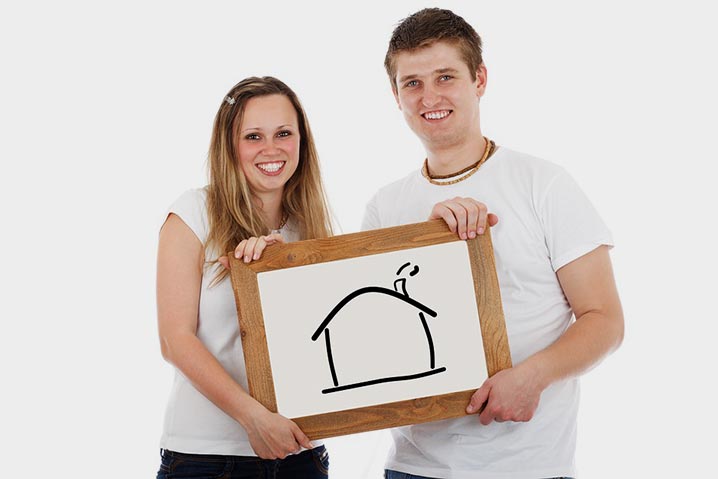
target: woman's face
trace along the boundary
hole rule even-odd
[[[297,114],[291,102],[286,96],[279,94],[251,98],[246,104],[237,139],[237,148],[240,166],[253,193],[263,195],[274,193],[281,195],[284,186],[297,169],[299,159],[300,137]]]

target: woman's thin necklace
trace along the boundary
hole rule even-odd
[[[285,212],[283,212],[282,218],[279,225],[276,229],[271,229],[270,234],[280,233],[286,224],[288,220],[288,214]]]

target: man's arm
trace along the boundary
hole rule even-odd
[[[558,269],[557,275],[566,297],[577,319],[559,339],[550,346],[536,353],[512,368],[501,371],[490,378],[475,392],[467,409],[468,413],[478,412],[482,404],[487,403],[480,415],[481,424],[488,424],[492,421],[527,421],[531,419],[538,405],[541,392],[554,382],[581,374],[589,370],[619,346],[623,338],[624,326],[623,314],[613,275],[608,247],[601,246]]]

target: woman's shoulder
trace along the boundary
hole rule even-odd
[[[206,205],[207,197],[207,186],[203,187],[187,189],[174,200],[173,205],[178,204],[197,204]]]
[[[175,214],[185,223],[190,227],[204,244],[207,237],[208,231],[207,194],[207,187],[189,189],[185,191],[172,203],[166,214]]]

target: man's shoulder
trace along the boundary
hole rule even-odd
[[[557,171],[562,169],[562,167],[555,163],[546,159],[529,154],[506,147],[501,146],[497,152],[496,156],[500,158],[503,165],[507,167],[530,169],[534,170]]]
[[[414,170],[404,176],[389,183],[377,189],[374,196],[377,197],[382,197],[391,196],[399,194],[417,181],[417,178],[420,174],[418,170]]]

